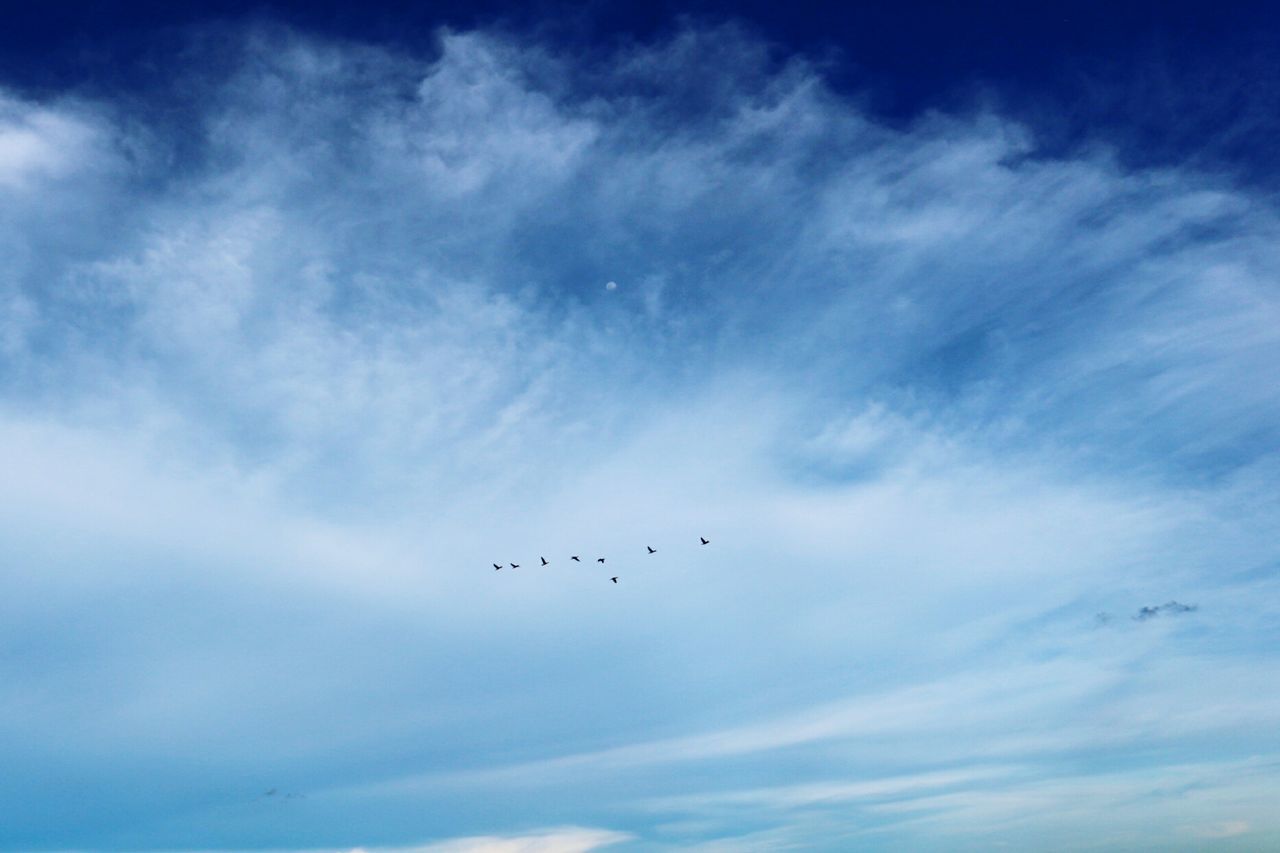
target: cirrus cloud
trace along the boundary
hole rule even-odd
[[[822,845],[872,827],[885,846],[966,835],[982,845],[1010,828],[1121,848],[1163,811],[1135,806],[1094,827],[1043,818],[1097,778],[1134,799],[1171,777],[1223,793],[1197,800],[1197,827],[1244,820],[1259,839],[1278,829],[1256,805],[1277,781],[1265,761],[1231,783],[1228,770],[1276,748],[1273,661],[1275,574],[1277,511],[1273,490],[1280,389],[1258,379],[1280,354],[1275,279],[1280,232],[1272,203],[1186,170],[1126,172],[1105,154],[1043,158],[1027,130],[995,114],[933,115],[898,130],[872,122],[801,60],[772,66],[760,45],[731,29],[690,29],[667,42],[621,49],[604,64],[489,32],[445,33],[430,59],[277,31],[238,31],[216,72],[194,64],[176,76],[200,97],[193,127],[123,121],[115,107],[3,101],[0,189],[16,200],[1,211],[13,260],[0,275],[1,576],[0,749],[16,781],[0,782],[0,842],[10,848],[357,844],[390,847],[450,836],[474,845]],[[1093,630],[1092,614],[1175,597],[1203,604],[1202,618]],[[306,795],[269,812],[250,793],[275,787]],[[616,589],[568,554],[608,554]],[[526,838],[522,826],[616,826]],[[496,577],[489,563],[525,563]]]

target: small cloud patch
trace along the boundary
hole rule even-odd
[[[1137,621],[1145,621],[1161,615],[1179,615],[1197,610],[1197,605],[1185,605],[1173,600],[1162,605],[1142,607],[1133,618]]]
[[[1234,837],[1248,833],[1250,829],[1250,824],[1242,820],[1232,820],[1206,826],[1192,828],[1192,834],[1204,839],[1213,839]]]

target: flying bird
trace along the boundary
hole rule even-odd
[[[656,553],[656,550],[649,546],[646,546],[647,549],[649,554],[653,554]]]
[[[496,571],[501,569],[501,566],[498,564],[492,564]]]
[[[708,539],[701,537],[699,537],[702,545],[710,544]]]
[[[510,563],[511,568],[518,568],[520,567],[519,564]]]
[[[548,561],[544,557],[540,557],[541,563],[541,565],[545,566],[548,565]]]
[[[605,563],[605,558],[601,557],[597,559],[597,562],[601,564]]]
[[[613,583],[617,584],[618,580],[617,576],[611,578],[611,579]]]
[[[570,560],[580,562],[580,560],[579,556],[571,556]]]

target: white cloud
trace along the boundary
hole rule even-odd
[[[602,829],[571,826],[565,826],[509,835],[468,836],[421,844],[385,846],[362,846],[341,850],[330,848],[315,848],[286,850],[274,848],[267,853],[584,853],[609,847],[632,839],[631,834]]]
[[[71,110],[55,107],[32,105],[0,91],[0,192],[22,192],[32,189],[37,182],[60,179],[87,166],[94,166],[101,142],[95,123]]]
[[[478,836],[452,839],[423,845],[388,847],[355,847],[350,853],[585,853],[624,842],[632,838],[629,834],[607,830],[572,827],[564,827],[526,834],[506,836]]]
[[[751,789],[716,791],[711,793],[656,800],[648,804],[652,808],[664,811],[705,810],[711,807],[786,809],[801,808],[818,805],[834,805],[849,801],[891,798],[928,790],[972,783],[1017,773],[1017,767],[989,767],[976,770],[947,771],[858,781],[830,781],[819,783]]]
[[[1197,837],[1206,839],[1229,838],[1243,835],[1249,832],[1251,826],[1247,821],[1239,820],[1231,820],[1205,826],[1191,827],[1190,832]]]
[[[0,191],[51,195],[1,211],[17,260],[1,272],[0,569],[8,591],[0,639],[27,650],[0,680],[0,721],[39,766],[64,758],[83,765],[85,802],[102,767],[159,768],[172,799],[143,802],[120,783],[101,809],[207,827],[256,825],[239,804],[245,781],[290,776],[310,795],[289,812],[316,827],[385,827],[384,837],[417,838],[567,821],[608,825],[639,803],[764,804],[784,824],[796,810],[894,795],[977,826],[1012,820],[1021,803],[1063,803],[1078,784],[1072,755],[1200,748],[1232,731],[1264,753],[1280,712],[1265,641],[1275,629],[1267,581],[1225,579],[1277,559],[1273,436],[1280,393],[1260,377],[1277,354],[1276,219],[1270,204],[1182,172],[1125,174],[1102,157],[1038,161],[1026,132],[995,116],[942,116],[901,131],[875,126],[799,62],[773,75],[750,72],[760,47],[720,30],[621,55],[586,98],[568,61],[494,35],[445,33],[435,62],[280,34],[249,38],[237,71],[204,83],[198,156],[175,167],[143,158],[144,180],[86,181],[75,205],[52,189],[95,156],[147,148],[99,112],[3,101]],[[577,828],[532,836],[486,835],[434,849],[586,850],[622,836]],[[1094,627],[1096,611],[1125,614],[1172,597],[1201,605],[1193,619]],[[1193,826],[1270,825],[1205,797]],[[626,583],[614,588],[568,554],[606,554]],[[466,806],[515,787],[527,796],[497,818]],[[66,792],[35,786],[21,830]],[[673,122],[682,85],[715,107]],[[701,73],[673,76],[671,62],[697,59]],[[1005,791],[991,768],[1019,767]],[[1260,770],[1240,803],[1270,783]],[[527,563],[495,577],[491,561]],[[631,284],[604,295],[620,269]],[[785,843],[767,826],[755,841]]]

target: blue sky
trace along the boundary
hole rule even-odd
[[[1261,849],[1280,845],[1280,614],[1277,481],[1280,232],[1270,151],[1254,142],[1275,91],[1245,20],[1230,17],[1194,42],[1195,16],[1147,26],[1138,12],[1045,41],[1041,65],[1023,49],[938,59],[954,75],[902,71],[885,45],[858,62],[855,14],[820,45],[816,14],[784,25],[759,13],[638,19],[413,18],[404,34],[357,27],[325,5],[321,14],[191,10],[146,29],[147,9],[93,33],[94,16],[31,27],[32,45],[7,51],[0,117],[0,847],[13,850],[354,851]],[[1115,117],[1153,78],[1166,79],[1165,110]],[[1153,63],[1167,46],[1193,44],[1185,72]],[[1030,37],[1052,30],[1047,18],[1006,24]],[[1224,83],[1214,98],[1192,91],[1200,73]],[[1079,108],[1065,125],[1046,117],[1068,101]],[[952,17],[920,26],[926,44]],[[878,31],[909,42],[890,15]]]

